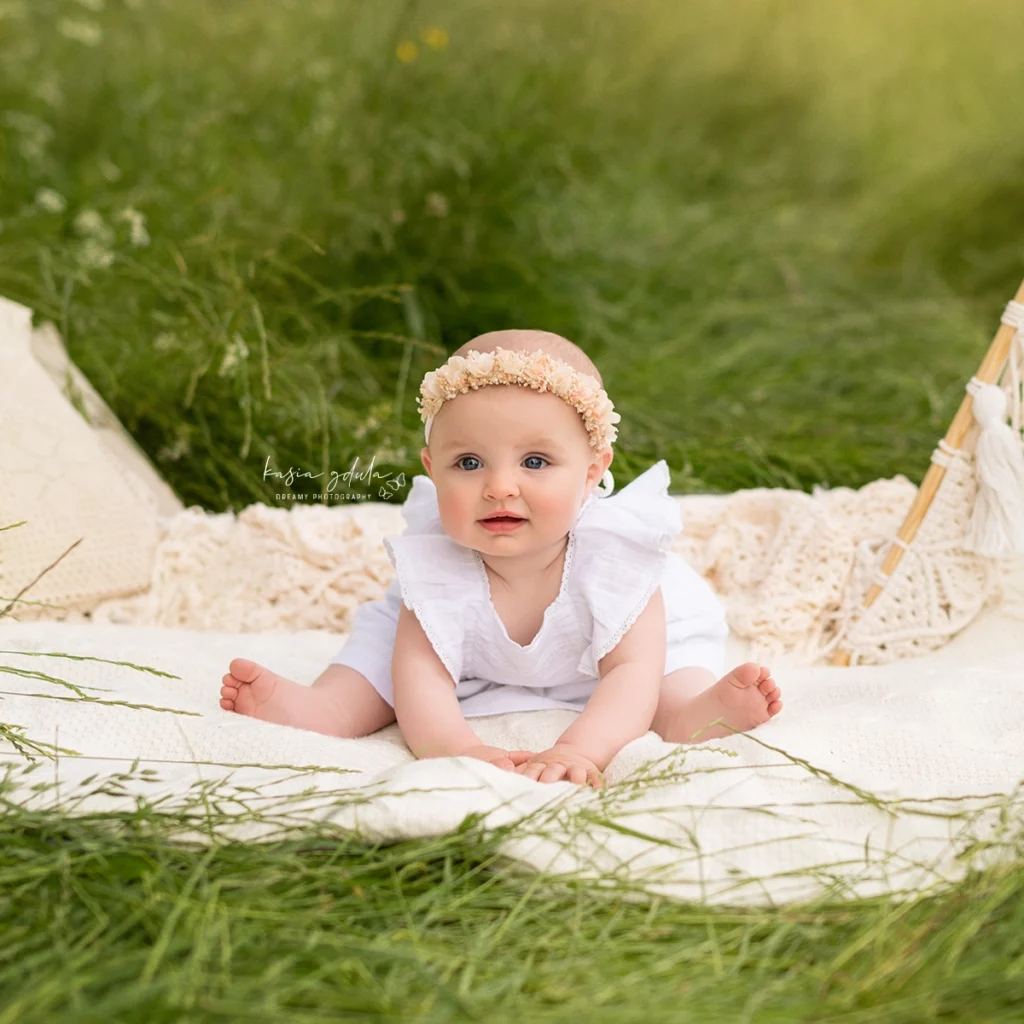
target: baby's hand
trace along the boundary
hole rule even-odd
[[[603,788],[605,780],[602,773],[595,763],[570,744],[557,743],[548,750],[531,755],[527,762],[520,765],[514,771],[541,782],[552,782],[561,780],[564,776],[567,781],[581,785],[588,784],[597,789]]]
[[[502,748],[486,745],[477,745],[461,752],[460,756],[467,756],[479,759],[506,770],[514,771],[518,765],[523,763],[533,756],[533,752],[524,750],[508,751]]]

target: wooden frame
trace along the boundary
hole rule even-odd
[[[913,540],[931,505],[946,472],[946,467],[932,462],[897,535],[902,542],[909,545]],[[1006,365],[1017,328],[1004,322],[999,328],[975,376],[985,384],[996,383]],[[973,422],[973,396],[968,393],[964,398],[945,435],[945,444],[958,450]],[[879,571],[886,576],[891,575],[901,560],[905,549],[898,544],[892,543]],[[861,611],[870,607],[885,588],[875,581],[867,591],[862,602]],[[834,654],[831,665],[842,666],[849,665],[852,652],[839,646]],[[1024,281],[1015,294],[1015,302],[1024,302]]]

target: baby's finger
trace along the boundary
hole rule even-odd
[[[595,769],[591,769],[587,774],[587,783],[596,789],[604,788],[603,787],[605,783],[604,776],[600,772]]]
[[[566,772],[566,765],[559,763],[555,763],[548,766],[544,770],[540,777],[539,781],[544,782],[552,782],[560,780]]]
[[[578,785],[585,785],[587,780],[586,769],[578,765],[570,768],[567,778],[571,782]]]
[[[534,751],[519,750],[508,752],[510,758],[514,764],[518,766],[527,761],[533,756]]]

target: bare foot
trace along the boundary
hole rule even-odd
[[[748,661],[738,666],[696,697],[681,709],[669,730],[670,742],[700,742],[734,735],[733,730],[748,731],[767,721],[782,710],[781,691],[771,676],[771,669]],[[709,723],[721,718],[724,723],[706,729]]]
[[[293,682],[248,659],[237,658],[230,661],[229,672],[222,677],[220,706],[225,709],[266,721],[329,734],[337,734],[330,726],[338,717],[338,709],[334,707],[323,691]]]

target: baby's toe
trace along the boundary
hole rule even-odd
[[[259,673],[260,669],[256,663],[248,659],[242,658],[235,658],[230,662],[229,669],[229,674],[237,680],[241,682],[252,682]]]
[[[760,676],[761,668],[757,663],[751,662],[747,662],[738,666],[729,674],[735,682],[734,685],[738,685],[745,688],[758,683]]]
[[[767,710],[770,716],[775,716],[780,712],[783,706],[782,702],[779,700],[774,700],[767,705]]]

